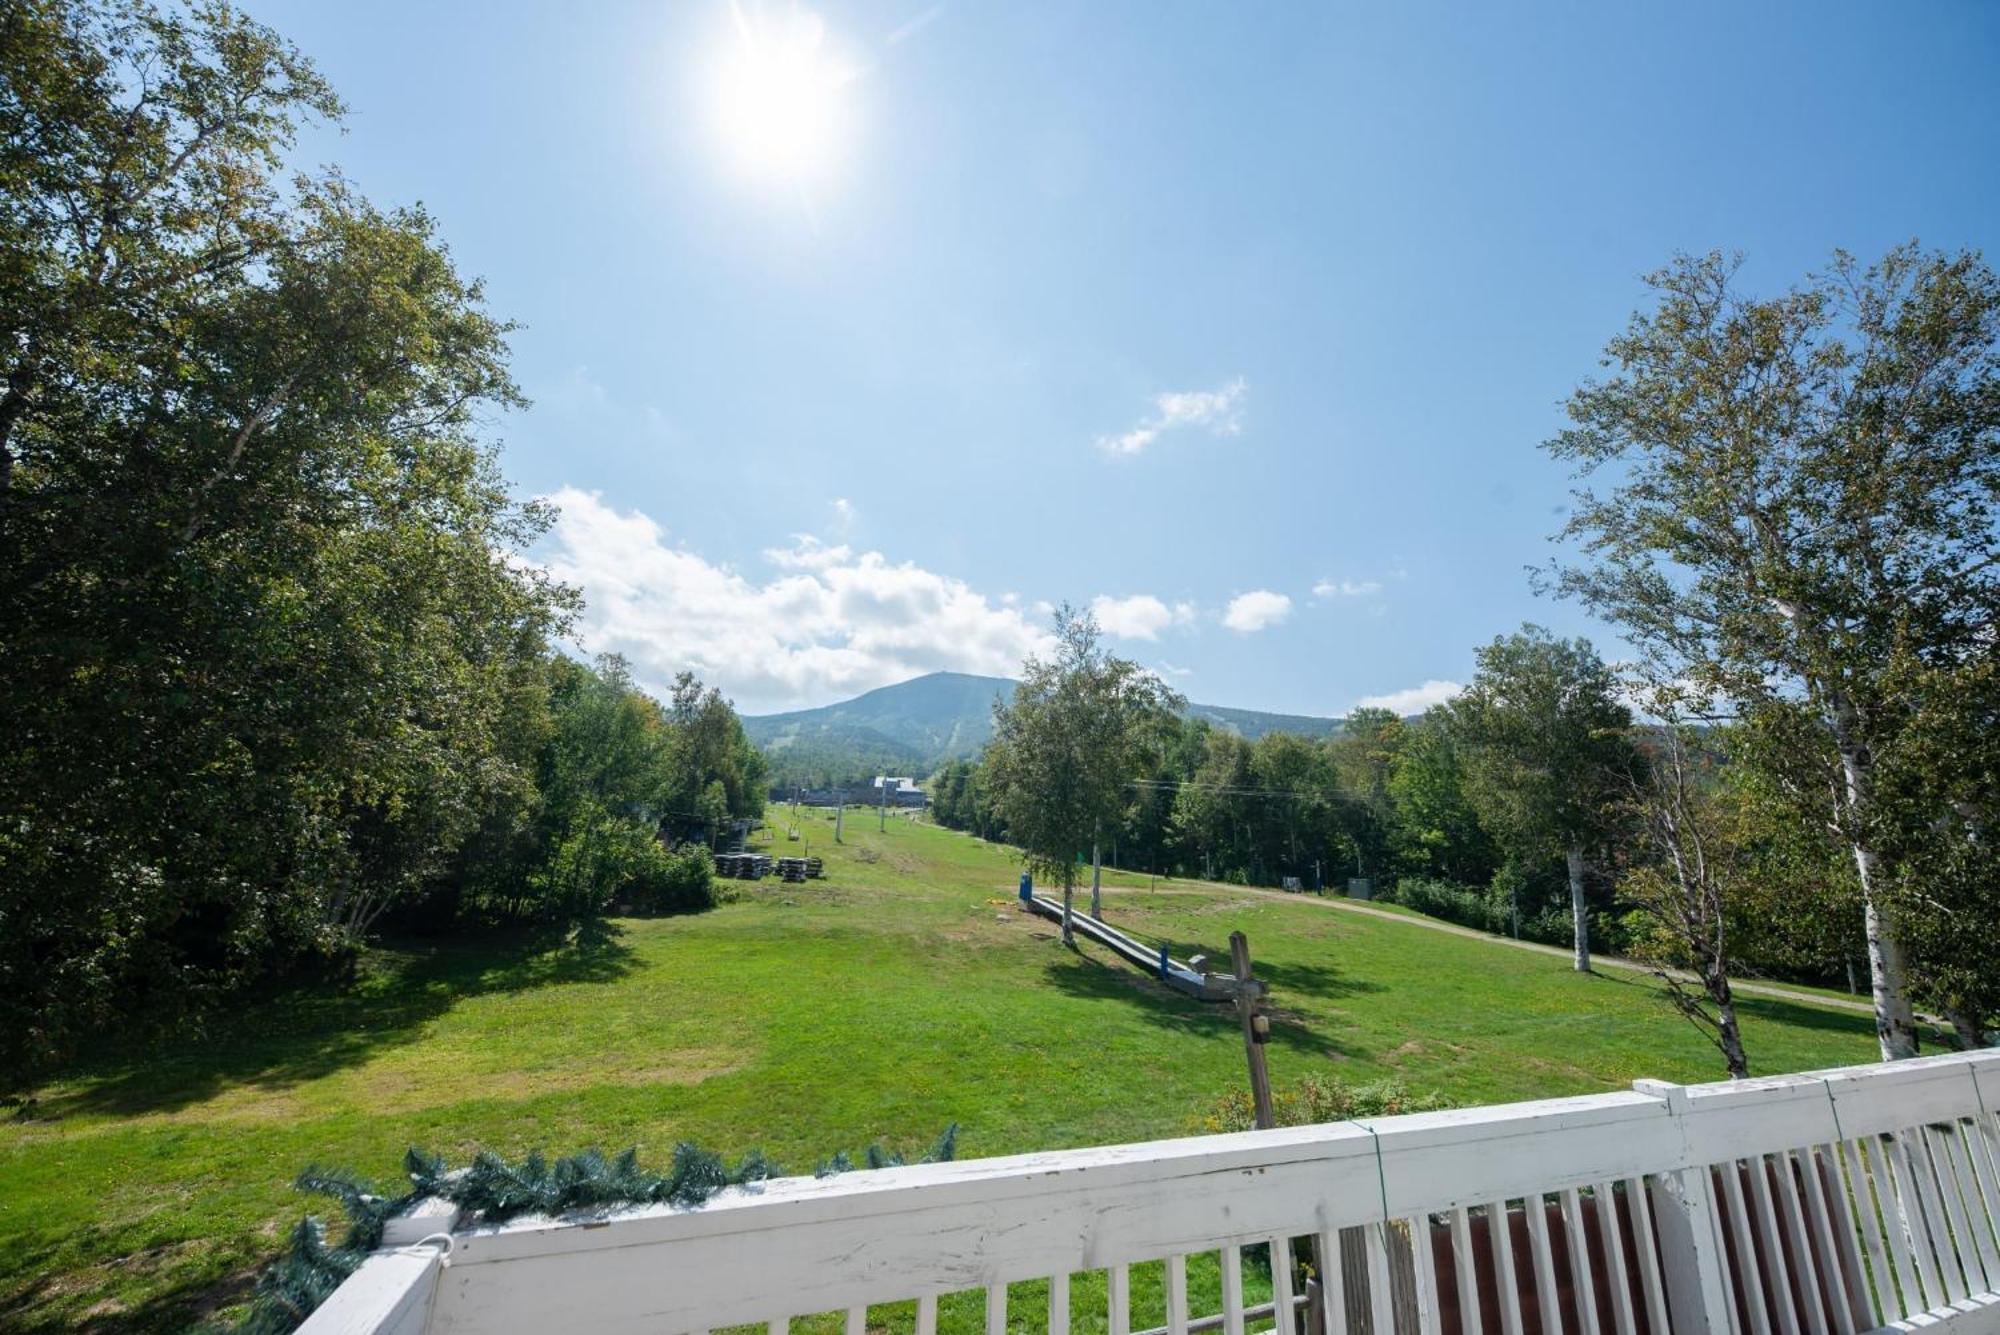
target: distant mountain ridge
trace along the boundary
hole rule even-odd
[[[782,773],[896,772],[923,775],[948,759],[975,756],[991,736],[994,699],[1010,697],[1017,683],[1011,679],[952,672],[937,672],[867,692],[850,700],[818,708],[742,718],[750,740],[772,757],[774,771]],[[1341,720],[1190,703],[1185,713],[1252,740],[1269,732],[1285,732],[1323,738],[1339,732]]]

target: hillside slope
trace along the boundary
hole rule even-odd
[[[941,671],[868,692],[851,700],[818,708],[742,718],[750,739],[772,756],[775,768],[787,771],[851,768],[854,772],[896,770],[922,775],[947,759],[974,756],[991,736],[994,701],[1010,696],[1016,684],[1012,679]],[[1317,738],[1338,732],[1339,719],[1274,713],[1190,703],[1187,714],[1250,739],[1279,730]]]

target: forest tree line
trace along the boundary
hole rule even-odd
[[[659,835],[761,810],[763,765],[722,696],[683,676],[664,704],[646,696],[616,659],[586,667],[557,651],[578,599],[521,556],[552,521],[547,507],[511,497],[484,425],[523,401],[507,370],[509,329],[452,261],[423,210],[378,208],[336,172],[290,177],[283,157],[302,121],[338,119],[339,99],[292,45],[231,9],[29,1],[0,17],[0,973],[0,1082],[63,1058],[97,1036],[173,1027],[260,981],[341,966],[370,932],[398,920],[436,930],[501,921],[574,922],[620,901],[669,909],[706,900],[706,857],[670,853]]]

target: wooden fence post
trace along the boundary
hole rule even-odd
[[[1670,1315],[1674,1331],[1703,1335],[1731,1335],[1733,1301],[1707,1165],[1690,1164],[1654,1175],[1651,1203],[1660,1246]],[[1663,1100],[1677,1124],[1688,1113],[1689,1101],[1685,1086],[1643,1078],[1634,1082],[1634,1091]]]

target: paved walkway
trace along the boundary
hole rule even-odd
[[[1203,887],[1319,906],[1327,909],[1361,915],[1571,960],[1573,949],[1501,936],[1424,916],[1395,912],[1341,896],[1326,896],[1201,881]],[[1733,991],[1873,1016],[1871,1001],[1830,995],[1772,983],[1731,978]],[[1592,970],[1614,970],[1649,976],[1656,972],[1651,966],[1625,958],[1593,954]],[[1943,1023],[1938,1017],[1919,1015],[1921,1022],[1942,1028]],[[1690,983],[1698,981],[1694,974],[1674,970],[1675,976]],[[1105,886],[1106,893],[1116,893],[1113,886]]]

